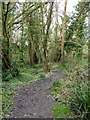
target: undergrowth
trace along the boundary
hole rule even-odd
[[[81,118],[87,120],[89,120],[90,118],[89,116],[90,112],[90,91],[89,93],[90,83],[88,81],[88,62],[86,58],[78,59],[80,58],[67,58],[65,66],[63,68],[58,62],[57,64],[55,63],[53,67],[55,68],[55,67],[60,70],[63,71],[64,75],[64,79],[56,80],[53,84],[51,92],[53,95],[55,99],[55,101],[59,104],[55,104],[53,108],[54,112],[54,114],[58,117],[69,118],[69,115],[70,115],[71,118]],[[65,109],[67,108],[67,105],[70,110],[71,110],[71,114],[68,115],[67,113],[67,116],[64,112],[64,110]],[[66,107],[63,110],[63,106],[63,104]],[[62,114],[62,110],[63,112],[63,117]],[[66,112],[68,113],[68,111]]]

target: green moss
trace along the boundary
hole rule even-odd
[[[71,110],[70,110],[69,106],[61,106],[60,104],[56,103],[55,104],[53,107],[54,113],[56,117],[61,118],[69,118],[70,114],[71,114]]]

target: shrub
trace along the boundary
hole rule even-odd
[[[8,81],[14,77],[18,77],[19,76],[19,72],[18,69],[14,68],[13,67],[11,71],[8,69],[2,70],[2,81]]]
[[[12,78],[12,75],[9,69],[7,70],[2,70],[2,81],[10,81],[8,80]]]

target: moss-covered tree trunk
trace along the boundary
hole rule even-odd
[[[33,41],[34,43],[33,37],[33,33],[32,29],[33,23],[32,14],[30,14],[30,17],[27,17],[27,21],[28,31],[28,41],[29,45],[28,43],[29,51],[29,55],[30,65],[33,66],[34,64],[34,50]]]
[[[33,41],[33,37],[31,37],[31,39],[29,41],[29,52],[30,64],[32,67],[34,64],[34,53],[32,41]]]
[[[6,68],[11,70],[11,66],[10,55],[9,48],[10,50],[9,46],[10,47],[9,43],[10,44],[9,38],[10,40],[9,32],[7,24],[7,20],[9,5],[10,4],[9,2],[5,8],[5,4],[3,1],[2,6],[2,34],[3,38],[2,43],[2,55],[1,53],[2,56],[3,68]],[[6,9],[7,7],[7,11]]]
[[[44,72],[49,72],[50,70],[48,61],[47,48],[47,44],[48,40],[47,42],[49,35],[49,30],[51,22],[52,11],[53,7],[53,1],[50,6],[49,13],[47,19],[47,24],[46,33],[44,35],[43,48],[43,64]]]
[[[65,37],[65,33],[66,21],[66,12],[67,4],[67,0],[65,1],[64,12],[64,17],[62,29],[62,35],[61,48],[61,62],[63,66],[64,64],[64,47]]]

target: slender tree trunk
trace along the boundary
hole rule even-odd
[[[88,41],[88,81],[90,81],[90,37],[89,37],[89,41]],[[88,17],[88,26],[89,26],[88,33],[90,33],[90,10],[88,14],[89,14],[89,17]],[[90,3],[89,3],[89,8],[90,8]],[[90,35],[89,36],[90,36]]]
[[[21,21],[22,19],[21,26],[21,39],[20,52],[20,60],[23,64],[24,60],[24,53],[23,55],[24,51],[23,48],[25,47],[23,47],[25,43],[24,40],[24,17],[23,13],[24,9],[24,4],[22,7],[22,16]]]
[[[50,11],[47,18],[47,27],[46,32],[44,36],[43,47],[43,64],[44,70],[45,72],[49,72],[50,70],[48,62],[47,49],[47,40],[49,36],[48,37],[49,31],[49,30],[51,22],[51,18],[53,6],[53,1],[50,6]]]
[[[57,46],[58,33],[58,23],[59,25],[58,18],[58,2],[56,2],[56,7],[55,5],[56,9],[56,20],[55,25],[56,23],[55,34],[55,45]]]
[[[64,64],[64,46],[65,38],[65,34],[66,22],[66,12],[67,4],[67,0],[65,1],[64,12],[64,19],[62,29],[62,36],[61,49],[61,62],[63,66]]]
[[[29,45],[28,43],[29,51],[29,55],[30,65],[33,66],[34,64],[34,54],[33,41],[33,37],[32,28],[31,28],[33,20],[32,19],[32,13],[29,18],[27,15],[27,21],[28,25],[27,23],[28,29],[28,39]]]

